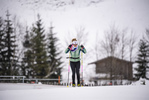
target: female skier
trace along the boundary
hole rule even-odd
[[[81,86],[80,83],[80,52],[83,51],[81,52],[86,53],[86,50],[83,45],[79,46],[77,41],[75,37],[73,40],[72,38],[72,45],[71,43],[65,51],[65,53],[68,53],[70,50],[71,57],[69,58],[70,60],[70,64],[72,72],[72,86],[75,87],[75,72],[77,75],[77,86],[80,87]]]

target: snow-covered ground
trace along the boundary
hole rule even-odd
[[[149,100],[149,94],[148,96],[149,90],[149,81],[146,81],[146,85],[140,85],[140,81],[137,82],[132,84],[133,85],[121,86],[106,86],[88,87],[77,87],[75,88],[63,86],[57,86],[38,84],[11,84],[13,83],[8,84],[4,83],[0,83],[0,100]]]

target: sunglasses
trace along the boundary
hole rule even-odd
[[[72,43],[73,45],[77,45],[79,43],[77,41],[73,41]]]

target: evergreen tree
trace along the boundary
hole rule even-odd
[[[33,76],[37,76],[38,78],[42,78],[47,75],[47,68],[48,70],[47,56],[46,47],[45,40],[46,42],[45,37],[44,31],[45,31],[43,27],[42,28],[42,23],[39,15],[38,14],[38,19],[34,27],[34,24],[32,29],[31,36],[31,52],[32,60],[33,68],[32,66],[33,72]]]
[[[138,63],[138,68],[135,68],[136,72],[137,70],[137,74],[135,74],[135,75],[137,79],[144,78],[146,78],[146,74],[147,70],[146,70],[148,66],[147,66],[149,62],[148,62],[147,58],[148,60],[148,54],[147,56],[149,46],[148,46],[146,41],[142,40],[141,39],[139,46],[139,52],[138,57],[136,63]]]
[[[48,35],[48,56],[49,68],[49,72],[47,76],[47,77],[52,78],[58,78],[58,76],[61,76],[61,69],[63,69],[59,66],[62,64],[61,59],[63,57],[60,57],[60,53],[61,53],[57,47],[55,46],[58,44],[56,44],[58,40],[57,36],[56,38],[55,35],[57,33],[53,33],[53,26],[51,25],[49,34]]]
[[[146,33],[144,37],[146,39],[144,39],[147,43],[148,47],[147,54],[147,62],[148,60],[147,70],[146,68],[147,72],[146,79],[148,79],[149,81],[149,29],[146,29]]]
[[[32,69],[33,65],[31,60],[32,60],[31,44],[31,42],[29,32],[27,28],[26,30],[26,35],[24,36],[24,40],[22,44],[23,44],[24,54],[24,58],[23,56],[21,65],[22,75],[26,76],[28,79],[31,75],[32,70],[33,71]]]
[[[5,51],[4,52],[5,44],[4,34],[5,36],[4,31],[4,25],[3,27],[4,22],[2,18],[0,16],[0,75],[6,75],[6,66],[4,61],[4,57]]]
[[[2,42],[3,40],[3,47],[1,47],[2,51],[1,49],[2,53],[1,51],[2,56],[1,54],[2,58],[2,66],[4,70],[5,70],[3,74],[6,75],[17,75],[18,73],[17,62],[16,58],[17,58],[15,54],[16,50],[16,46],[17,47],[15,43],[16,42],[15,37],[15,35],[13,29],[11,20],[9,19],[10,15],[8,11],[7,10],[7,15],[6,13],[7,19],[5,21],[3,32],[4,32],[2,38],[3,38]]]

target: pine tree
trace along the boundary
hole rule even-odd
[[[147,59],[148,59],[147,52],[148,54],[148,46],[146,41],[142,40],[141,39],[139,46],[139,52],[138,57],[136,63],[138,63],[138,68],[135,68],[135,70],[137,71],[137,75],[136,73],[135,75],[137,79],[143,78],[146,78],[146,74],[147,70],[146,71],[147,67],[148,63],[149,63]]]
[[[4,34],[5,36],[4,31],[4,22],[2,18],[0,16],[0,75],[5,75],[6,73],[6,68],[4,60],[4,56],[5,52],[4,50],[5,46],[5,43]]]
[[[15,39],[15,35],[13,29],[11,20],[9,19],[10,15],[8,11],[7,12],[6,16],[7,18],[5,21],[4,25],[4,29],[3,33],[4,31],[3,38],[4,41],[3,42],[4,47],[3,45],[2,50],[3,48],[2,53],[3,57],[2,58],[2,65],[4,69],[6,72],[4,72],[4,75],[17,75],[18,73],[17,61],[16,58],[17,58],[15,54],[17,45],[15,44],[16,40]]]
[[[146,29],[146,33],[144,37],[146,42],[148,46],[147,55],[147,62],[148,60],[147,70],[146,68],[147,72],[146,79],[148,79],[149,81],[149,29]]]
[[[60,53],[61,53],[57,47],[55,46],[58,44],[56,44],[58,40],[58,39],[59,38],[55,37],[56,33],[53,33],[53,26],[51,25],[49,34],[48,35],[48,48],[47,46],[48,50],[48,56],[49,68],[49,72],[47,76],[47,77],[52,78],[58,78],[58,76],[61,76],[61,69],[63,69],[59,66],[62,64],[61,59],[63,57],[60,57]]]
[[[24,51],[24,58],[23,56],[21,65],[22,75],[27,76],[25,77],[30,78],[31,74],[31,73],[33,70],[32,69],[33,65],[31,60],[32,60],[31,44],[31,42],[29,32],[27,28],[26,29],[26,35],[24,37],[23,45],[24,49],[23,47]]]
[[[44,31],[45,31],[43,27],[42,28],[42,23],[39,15],[38,14],[38,19],[34,27],[34,24],[33,26],[31,34],[31,51],[33,67],[32,66],[33,72],[33,76],[37,76],[38,78],[42,78],[47,75],[47,68],[48,70],[47,56],[46,47],[45,40],[46,42],[45,37]]]

